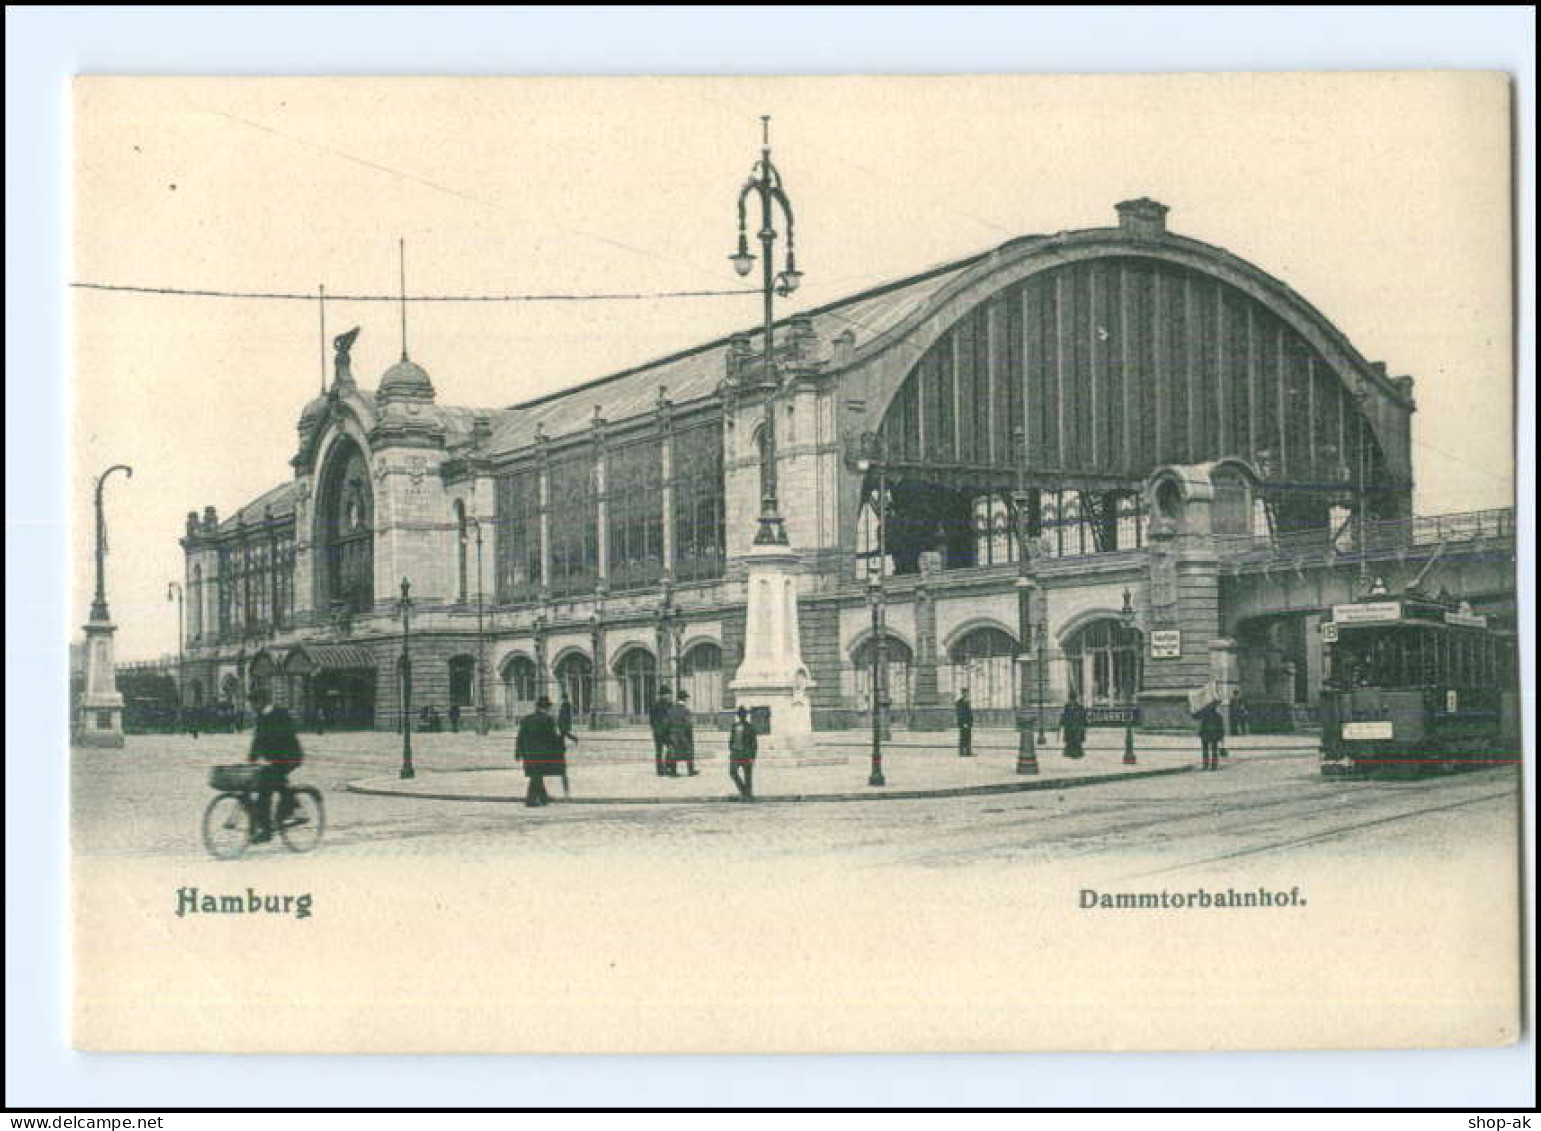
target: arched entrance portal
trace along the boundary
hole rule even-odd
[[[562,694],[567,695],[576,717],[584,719],[590,712],[592,700],[593,665],[587,656],[574,652],[562,658],[555,667],[554,674],[558,689],[558,706]]]
[[[969,689],[971,704],[976,709],[1009,709],[1015,706],[1015,658],[1017,649],[1015,639],[999,627],[981,626],[968,632],[956,641],[949,650],[950,663],[941,674],[939,690],[948,702],[965,688]]]
[[[622,711],[634,722],[645,720],[650,706],[657,699],[659,688],[657,662],[654,656],[643,648],[635,647],[626,651],[616,663],[615,668],[620,687]]]
[[[500,681],[502,685],[504,717],[509,721],[514,721],[531,712],[538,694],[538,674],[535,664],[529,657],[515,654],[503,662],[500,672]]]
[[[681,684],[690,696],[689,705],[693,713],[700,715],[716,714],[722,707],[722,651],[715,643],[701,642],[690,648],[684,655],[681,665]]]
[[[1067,671],[1068,686],[1087,706],[1132,704],[1136,701],[1141,685],[1143,635],[1136,629],[1124,626],[1118,618],[1105,618],[1094,621],[1077,631],[1066,643],[1063,650]]]

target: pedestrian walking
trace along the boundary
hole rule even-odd
[[[668,723],[668,769],[670,776],[678,776],[678,766],[681,761],[685,762],[688,771],[687,776],[697,776],[697,771],[695,766],[693,724],[691,713],[687,705],[689,697],[687,692],[682,689],[677,693],[676,701],[669,710]]]
[[[451,733],[459,733],[461,718],[461,709],[459,703],[454,703],[449,707],[448,715]]]
[[[969,697],[969,690],[965,687],[958,696],[955,706],[956,723],[958,732],[958,756],[969,757],[973,756],[972,745],[972,735],[974,716]]]
[[[521,719],[516,738],[516,760],[521,761],[528,781],[525,803],[527,807],[539,807],[551,803],[543,780],[547,776],[564,776],[566,771],[565,743],[555,721],[550,714],[551,702],[544,694],[538,698],[533,712]]]
[[[1239,689],[1233,691],[1230,703],[1230,729],[1232,736],[1243,736],[1249,734],[1249,711],[1241,692]]]
[[[575,745],[579,741],[573,730],[575,714],[567,691],[563,690],[561,694],[561,703],[558,709],[557,722],[557,728],[565,743],[571,742]],[[565,764],[561,775],[564,797],[570,796],[570,789]]]
[[[739,706],[729,735],[730,777],[739,792],[739,800],[753,802],[753,772],[757,751],[757,733],[750,721],[747,706]]]
[[[1199,727],[1199,733],[1202,749],[1202,770],[1218,770],[1220,748],[1225,732],[1225,724],[1215,701],[1210,701],[1195,714]]]
[[[1062,712],[1060,720],[1060,728],[1063,747],[1063,756],[1076,760],[1085,756],[1084,745],[1088,721],[1086,709],[1080,702],[1077,692],[1072,691]]]
[[[648,714],[655,750],[655,771],[660,777],[667,773],[666,758],[668,747],[668,721],[672,704],[669,688],[665,687],[660,689],[655,700],[649,707]]]

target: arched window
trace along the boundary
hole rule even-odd
[[[195,564],[192,571],[188,629],[190,641],[196,642],[200,640],[202,634],[203,612],[203,582],[201,565]]]
[[[969,690],[972,705],[977,708],[1011,708],[1015,706],[1015,659],[1017,648],[1014,638],[1001,629],[991,626],[982,626],[967,633],[952,646],[949,653],[950,664],[943,670],[940,689],[945,696],[954,697],[965,688]]]
[[[691,711],[700,714],[714,714],[722,708],[722,653],[720,647],[710,642],[701,642],[690,648],[685,654],[681,663],[681,683],[690,696]]]
[[[890,634],[885,637],[883,685],[884,694],[892,710],[909,710],[911,699],[913,654],[909,646],[897,637]],[[864,710],[870,707],[873,662],[876,641],[870,637],[853,651],[847,693],[850,705]]]
[[[652,654],[641,648],[630,648],[622,655],[616,664],[615,671],[620,684],[622,711],[635,718],[645,718],[649,708],[657,698],[659,687],[657,661]]]
[[[1127,628],[1115,617],[1095,621],[1078,631],[1063,648],[1070,687],[1087,705],[1132,703],[1139,693],[1142,667],[1142,635],[1137,629]]]
[[[450,659],[448,665],[450,705],[464,708],[474,706],[475,696],[476,658],[469,655],[458,655]]]
[[[500,673],[503,690],[504,713],[507,720],[515,720],[530,712],[538,695],[538,672],[533,661],[524,655],[512,655],[503,663]]]
[[[558,687],[557,702],[559,706],[562,693],[566,695],[572,706],[575,715],[580,717],[588,715],[592,699],[593,666],[588,657],[576,652],[563,657],[556,666],[553,673]]]
[[[320,536],[323,568],[321,574],[324,610],[339,609],[353,613],[370,611],[374,600],[374,560],[373,501],[368,468],[362,452],[354,442],[347,440],[341,442],[328,464],[320,493]]]

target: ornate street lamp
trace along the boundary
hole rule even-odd
[[[1025,430],[1019,427],[1013,432],[1018,451],[1017,487],[1013,497],[1013,507],[1017,530],[1018,554],[1018,576],[1015,583],[1018,601],[1018,676],[1022,701],[1026,699],[1026,671],[1023,663],[1033,632],[1031,606],[1036,585],[1033,577],[1029,515],[1030,498],[1026,485],[1026,443]],[[1016,770],[1018,774],[1035,775],[1039,770],[1036,745],[1043,741],[1041,692],[1035,710],[1035,721],[1038,727],[1038,739],[1034,737],[1032,726],[1023,717],[1018,719],[1019,738]],[[1036,674],[1041,676],[1041,650]]]
[[[484,615],[483,546],[482,526],[477,517],[468,515],[465,519],[465,526],[475,531],[477,586],[477,649],[476,708],[477,718],[476,727],[478,735],[485,736],[489,733],[490,723],[487,708]],[[461,537],[463,543],[466,535],[462,532]]]
[[[762,485],[761,512],[755,545],[789,545],[777,498],[774,399],[779,386],[774,357],[774,295],[789,296],[798,288],[802,274],[795,265],[793,212],[778,171],[772,163],[768,135],[769,116],[762,116],[762,152],[738,198],[738,238],[736,251],[728,257],[740,277],[748,277],[756,258],[749,250],[746,225],[746,202],[751,193],[758,194],[761,207],[761,226],[757,235],[761,244],[764,364],[760,384],[765,399],[764,408],[765,481]],[[773,262],[773,247],[776,237],[773,206],[779,206],[787,227],[787,250],[784,270],[777,276]]]
[[[177,674],[176,680],[177,692],[177,712],[176,723],[179,733],[183,728],[182,724],[184,709],[185,692],[184,651],[184,597],[183,586],[177,581],[168,582],[167,601],[175,599],[177,606],[178,623]]]
[[[1123,764],[1136,765],[1133,736],[1134,710],[1132,706],[1126,712]],[[1124,589],[1122,596],[1122,607],[1119,615],[1126,632],[1133,629],[1136,619],[1136,612],[1133,606],[1130,590]]]
[[[886,658],[886,597],[884,587],[884,577],[886,570],[886,544],[887,472],[886,449],[881,434],[868,433],[863,436],[862,449],[855,466],[865,474],[875,471],[877,475],[874,509],[877,531],[876,570],[868,569],[867,596],[872,616],[872,665],[871,678],[872,734],[871,765],[868,783],[873,788],[887,785],[882,766],[883,710],[883,677]]]
[[[410,582],[404,577],[400,587],[401,594],[398,604],[398,611],[401,619],[403,636],[400,662],[403,721],[402,763],[399,776],[403,779],[416,778],[412,760],[411,737],[412,732],[411,699],[410,618],[413,603],[410,599]]]
[[[685,629],[685,617],[682,609],[676,604],[672,604],[666,611],[666,626],[670,635],[674,687],[677,696],[682,687],[683,670],[682,657],[682,647]]]
[[[95,549],[96,587],[90,615],[91,620],[105,622],[110,620],[105,593],[105,578],[104,561],[107,550],[107,534],[104,513],[103,493],[106,480],[116,471],[122,470],[128,478],[132,478],[133,470],[130,466],[121,464],[109,467],[97,479],[95,490],[96,545]]]

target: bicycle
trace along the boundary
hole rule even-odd
[[[206,849],[217,859],[236,859],[243,855],[252,843],[258,824],[259,777],[264,767],[253,762],[237,765],[217,766],[211,769],[209,783],[218,793],[208,804],[203,817],[202,834]],[[285,819],[275,822],[279,837],[290,851],[304,853],[312,851],[320,843],[325,827],[325,811],[321,792],[310,786],[286,787],[280,792],[280,812],[289,811]]]

